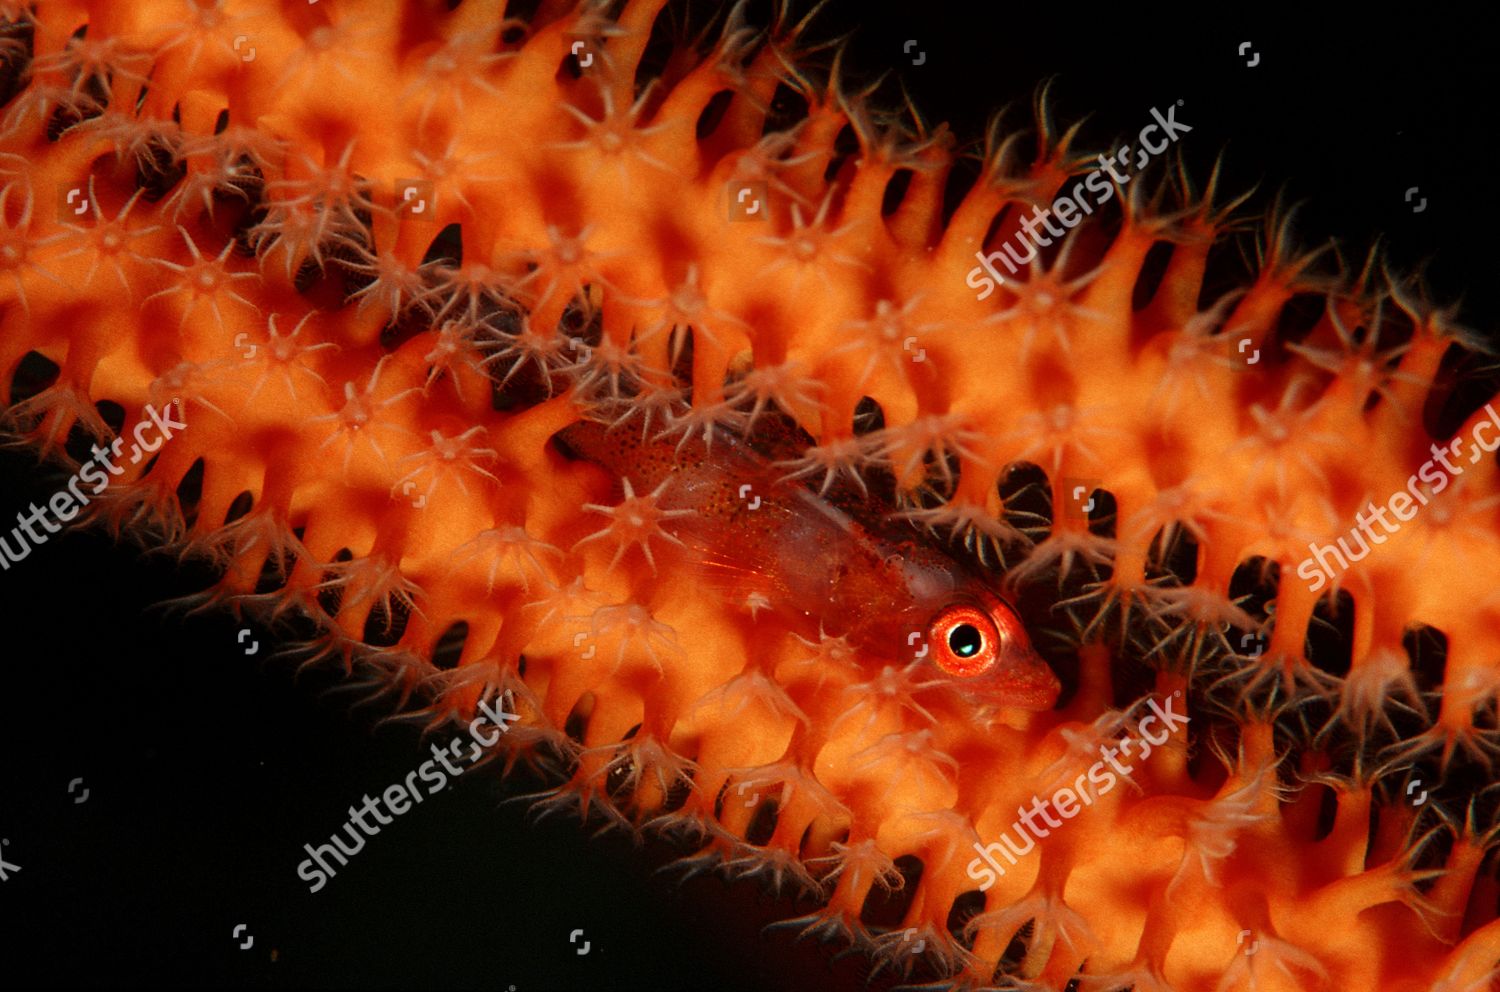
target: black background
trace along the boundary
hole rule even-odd
[[[0,887],[0,972],[8,984],[319,986],[554,989],[782,989],[860,987],[866,965],[761,926],[804,909],[774,903],[748,886],[652,874],[673,852],[613,836],[592,841],[575,821],[526,822],[521,804],[499,804],[522,787],[477,772],[384,829],[317,895],[294,875],[303,847],[338,830],[351,803],[400,779],[424,757],[409,727],[373,728],[380,708],[350,709],[348,700],[241,653],[233,619],[219,614],[185,621],[146,610],[151,603],[203,587],[204,575],[85,532],[55,538],[0,577],[0,835],[4,857],[23,869]],[[1265,207],[1278,186],[1306,204],[1299,227],[1305,245],[1341,236],[1355,259],[1378,238],[1402,269],[1424,263],[1440,300],[1464,295],[1469,324],[1494,329],[1500,216],[1491,166],[1496,44],[1480,25],[1420,7],[1362,25],[1249,12],[1206,25],[1142,7],[976,10],[945,3],[876,11],[854,0],[834,0],[817,19],[826,36],[851,29],[853,64],[862,73],[892,69],[930,120],[951,119],[960,137],[977,138],[990,110],[1014,102],[1019,124],[1039,80],[1051,76],[1059,121],[1092,115],[1083,135],[1092,148],[1149,123],[1149,111],[1182,98],[1183,152],[1200,178],[1224,150],[1226,190],[1263,183],[1251,206]],[[0,456],[0,521],[55,491],[58,476],[22,454]],[[1414,185],[1429,205],[1417,215],[1402,197]],[[578,957],[568,935],[582,927],[592,951]],[[242,952],[230,932],[243,922],[255,942]],[[90,794],[80,805],[66,791],[78,776]],[[1260,55],[1254,68],[1237,51],[1244,40]]]

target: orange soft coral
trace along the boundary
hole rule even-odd
[[[833,75],[821,86],[787,18],[757,31],[731,12],[716,42],[657,53],[650,83],[636,81],[665,0],[543,5],[526,21],[507,22],[499,0],[258,4],[249,0],[54,0],[8,5],[0,55],[12,86],[0,146],[0,358],[12,431],[64,460],[84,457],[68,435],[110,435],[97,404],[117,404],[130,424],[177,400],[188,427],[90,501],[90,515],[212,560],[224,574],[203,599],[319,624],[308,652],[362,668],[441,725],[502,690],[523,718],[504,739],[517,757],[561,775],[545,802],[701,841],[699,862],[822,894],[806,930],[846,935],[895,968],[929,967],[958,986],[1163,990],[1482,989],[1499,961],[1491,806],[1463,792],[1494,760],[1500,602],[1454,596],[1432,569],[1462,569],[1472,589],[1496,586],[1497,461],[1469,447],[1446,483],[1409,477],[1437,454],[1421,418],[1445,356],[1474,344],[1452,316],[1374,262],[1349,276],[1323,277],[1275,214],[1243,286],[1199,304],[1209,253],[1231,224],[1214,185],[1154,190],[1110,172],[1112,206],[987,290],[975,264],[1028,234],[1022,215],[1095,166],[1040,114],[1037,160],[992,134],[980,179],[943,223],[943,195],[955,154],[945,132],[889,121]],[[566,457],[549,440],[583,418],[714,458],[716,437],[771,438],[785,474],[816,493],[882,507],[981,569],[1001,563],[1030,623],[1067,636],[1068,697],[1052,712],[980,704],[934,679],[930,660],[786,625],[755,587],[727,599],[706,595],[659,493]],[[998,874],[979,857],[1028,808],[1060,811],[1101,752],[1144,733],[1145,698],[1179,698],[1192,722]],[[1308,551],[1348,535],[1369,504],[1409,489],[1420,510],[1330,577],[1307,569]],[[1407,656],[1418,624],[1442,633],[1447,655],[1441,686],[1418,684]],[[1405,803],[1400,789],[1414,763],[1443,788],[1424,810]],[[1348,665],[1323,660],[1317,627],[1346,622]],[[1476,439],[1490,414],[1474,403],[1435,440]],[[1309,294],[1325,304],[1312,327],[1293,334],[1279,318]],[[1160,283],[1133,301],[1154,245],[1171,248]],[[894,929],[867,923],[869,907],[893,892],[903,915]],[[779,91],[807,103],[795,124],[767,123]],[[44,358],[56,373],[23,396],[11,380]],[[191,514],[177,496],[189,475],[202,482]],[[465,632],[456,660],[437,648],[455,628]],[[859,154],[834,148],[847,127]]]

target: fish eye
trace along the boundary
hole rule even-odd
[[[970,604],[955,604],[941,611],[933,622],[930,630],[931,640],[937,647],[933,657],[939,667],[948,674],[964,677],[970,677],[982,674],[993,666],[999,655],[999,634],[993,619],[983,610]]]

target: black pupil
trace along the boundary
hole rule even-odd
[[[953,628],[948,637],[948,644],[952,651],[959,657],[966,658],[972,657],[978,653],[983,643],[980,631],[973,624],[963,623]]]

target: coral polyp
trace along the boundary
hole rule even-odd
[[[1493,988],[1500,960],[1493,788],[1500,668],[1499,400],[1457,382],[1485,347],[1455,312],[1380,260],[1299,248],[1279,200],[1258,222],[1213,173],[1195,180],[1169,147],[1192,128],[1180,105],[1144,106],[1131,148],[1084,151],[1078,129],[1059,129],[1041,90],[1029,129],[995,118],[969,182],[951,132],[883,105],[782,5],[758,25],[736,4],[695,34],[664,0],[541,4],[519,17],[498,1],[52,0],[0,6],[0,386],[11,439],[103,481],[48,506],[211,565],[220,577],[190,603],[244,612],[302,663],[340,666],[432,732],[513,707],[500,756],[551,778],[536,806],[684,845],[684,864],[812,900],[795,931],[853,943],[880,968],[950,988],[1248,990]],[[145,459],[98,453],[166,409],[184,422]],[[1472,596],[1430,577],[1461,570]]]

